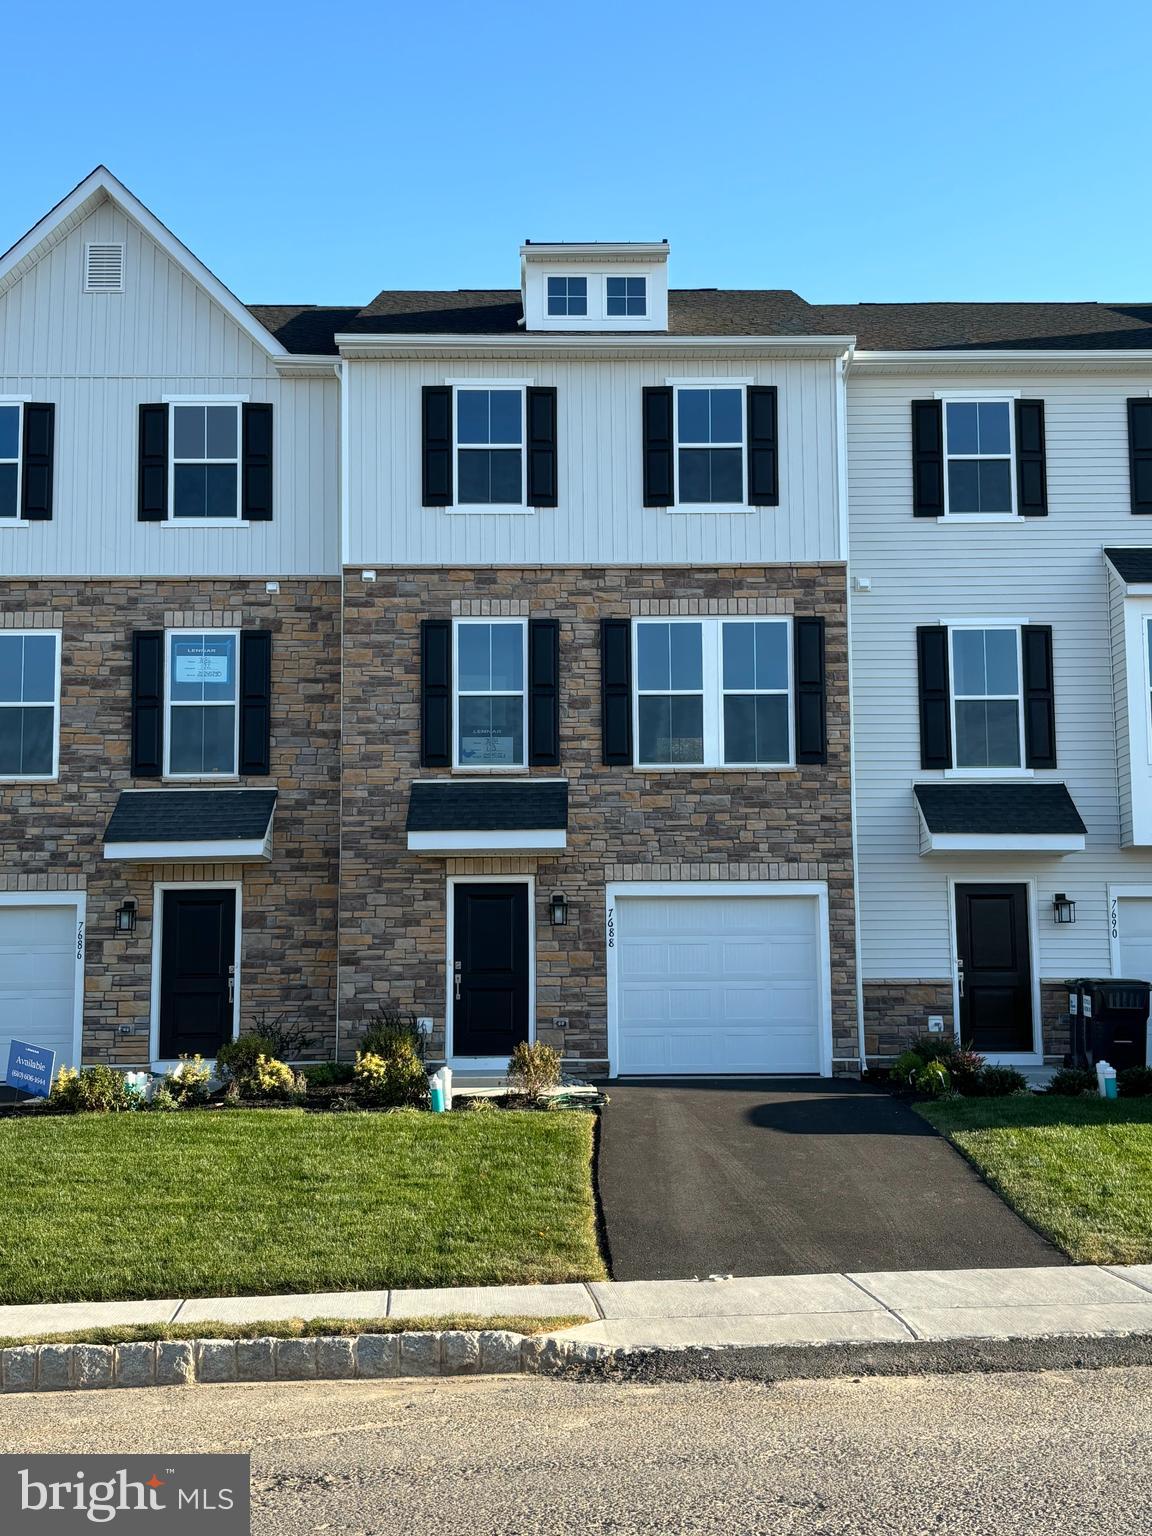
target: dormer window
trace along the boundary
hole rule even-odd
[[[586,276],[549,276],[547,280],[547,312],[549,316],[583,317],[588,315],[588,280]]]
[[[610,317],[616,316],[643,317],[647,314],[647,278],[643,276],[607,276],[606,281],[606,314]]]

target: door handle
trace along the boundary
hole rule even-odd
[[[231,1006],[234,1002],[234,977],[230,975],[228,979],[228,1001]]]
[[[461,962],[457,960],[454,964],[454,999],[458,1004],[461,1000]]]
[[[957,958],[956,966],[957,970],[958,990],[958,996],[963,999],[965,992],[965,985],[963,961]]]

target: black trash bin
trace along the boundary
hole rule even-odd
[[[1118,1070],[1126,1067],[1147,1065],[1147,1027],[1152,984],[1142,980],[1118,978],[1082,978],[1065,983],[1077,1002],[1071,1017],[1071,1056],[1074,1065],[1090,1068],[1102,1059]]]

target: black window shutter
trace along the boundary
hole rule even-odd
[[[450,506],[453,498],[452,429],[452,388],[448,386],[424,386],[422,390],[422,505],[427,506]]]
[[[1048,512],[1046,480],[1044,400],[1018,399],[1015,403],[1017,497],[1017,513],[1022,516],[1046,516]]]
[[[1056,750],[1052,653],[1052,632],[1050,626],[1025,626],[1022,630],[1022,643],[1024,686],[1026,763],[1028,768],[1051,769],[1057,767]]]
[[[560,763],[559,719],[559,622],[550,618],[529,621],[529,746],[528,761],[531,766],[555,765]]]
[[[628,619],[602,619],[601,630],[602,760],[605,765],[631,765],[633,761],[631,680],[632,665],[631,624]]]
[[[748,429],[748,501],[751,506],[774,506],[779,504],[778,403],[776,386],[754,386],[747,389]]]
[[[796,737],[796,763],[801,764],[822,764],[827,762],[825,652],[825,622],[823,618],[796,618],[793,625],[794,704]]]
[[[557,390],[552,387],[529,387],[526,392],[527,436],[527,500],[529,506],[545,508],[557,507],[558,503],[557,396]]]
[[[273,516],[273,406],[267,403],[249,403],[242,405],[242,517],[251,521],[271,521]]]
[[[265,776],[270,774],[272,634],[268,630],[245,630],[240,635],[240,675],[239,772],[244,775]]]
[[[924,770],[946,769],[952,767],[952,753],[949,679],[948,630],[945,625],[919,627],[917,631],[921,765]]]
[[[1131,497],[1131,511],[1135,514],[1152,514],[1152,397],[1131,398],[1127,400]]]
[[[23,408],[22,478],[21,510],[25,520],[51,520],[53,497],[54,403],[26,403]]]
[[[167,405],[140,405],[139,410],[138,451],[138,521],[165,521],[168,517],[168,449],[169,411]]]
[[[643,388],[643,505],[650,507],[666,507],[674,503],[673,389],[668,385]]]
[[[913,508],[915,516],[938,517],[945,515],[942,402],[934,400],[912,400]]]
[[[452,767],[452,625],[450,620],[426,620],[421,622],[421,765],[428,767]]]
[[[163,773],[164,635],[162,631],[135,631],[132,636],[132,715],[131,770],[133,776],[145,778],[161,777]]]

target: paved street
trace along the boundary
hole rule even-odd
[[[571,1533],[785,1533],[789,1536],[924,1536],[1041,1536],[1045,1532],[1145,1533],[1152,1494],[1152,1369],[1124,1368],[1095,1371],[821,1381],[614,1385],[529,1378],[398,1384],[324,1383],[41,1396],[0,1401],[0,1444],[6,1450],[196,1450],[250,1448],[254,1456],[254,1532],[299,1536],[328,1531],[344,1536],[456,1536],[567,1536]]]

